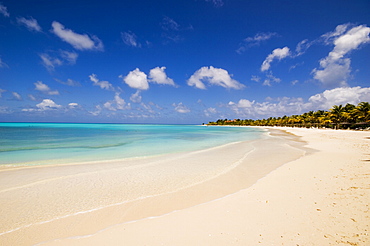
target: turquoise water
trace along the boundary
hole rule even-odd
[[[15,165],[33,165],[60,164],[72,162],[118,159],[147,156],[171,153],[204,149],[233,142],[251,140],[261,138],[264,131],[260,129],[239,127],[210,127],[191,125],[148,125],[126,124],[80,124],[58,123],[0,123],[0,165],[10,164]]]

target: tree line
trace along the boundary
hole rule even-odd
[[[210,122],[206,125],[227,125],[250,126],[276,126],[299,127],[304,127],[309,128],[313,127],[320,128],[347,129],[361,129],[370,128],[370,104],[367,102],[361,102],[356,106],[352,104],[346,104],[345,106],[339,105],[335,105],[328,111],[320,110],[307,112],[300,115],[295,115],[279,117],[270,117],[266,119],[259,119],[255,120],[249,119],[236,119],[232,120],[228,119],[220,119],[214,122]]]

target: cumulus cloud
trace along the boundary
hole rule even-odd
[[[245,51],[249,48],[254,46],[258,46],[263,42],[268,40],[275,36],[279,36],[278,35],[277,33],[267,32],[269,33],[263,33],[261,32],[252,37],[248,37],[244,39],[242,45],[241,43],[240,47],[235,51],[240,54]]]
[[[118,92],[116,92],[114,98],[114,100],[108,101],[103,105],[104,107],[105,108],[111,111],[114,111],[127,109],[127,105],[125,101],[125,100],[120,97],[120,93]]]
[[[285,97],[281,98],[277,98],[276,102],[272,102],[268,101],[262,102],[251,101],[246,99],[241,99],[236,103],[232,101],[228,103],[228,107],[232,109],[236,113],[242,117],[251,118],[256,118],[269,116],[281,116],[297,112],[301,112],[302,109],[303,99],[299,98],[292,98]]]
[[[51,90],[49,86],[45,84],[41,81],[36,81],[38,82],[34,83],[35,87],[35,90],[41,91],[43,93],[49,95],[59,95],[59,92],[56,90]]]
[[[141,95],[140,94],[140,90],[137,90],[137,92],[131,95],[130,100],[135,103],[141,103],[142,99]]]
[[[129,87],[140,90],[145,90],[149,89],[149,85],[147,77],[148,76],[137,68],[135,70],[128,72],[130,73],[126,76],[124,76],[120,75],[119,77],[123,79],[123,80]]]
[[[264,61],[261,66],[261,72],[266,71],[270,69],[270,63],[276,59],[280,60],[289,56],[290,55],[290,51],[288,47],[283,47],[285,48],[278,48],[273,50],[271,54],[268,55]]]
[[[97,50],[102,51],[104,48],[102,41],[97,37],[95,36],[90,36],[86,34],[80,34],[76,33],[73,31],[64,27],[61,23],[55,21],[51,23],[53,28],[51,31],[60,38],[71,45],[76,49],[81,50]]]
[[[361,45],[365,44],[370,42],[369,33],[370,35],[370,28],[363,25],[356,26],[348,30],[349,24],[339,25],[334,32],[331,32],[323,35],[326,43],[332,42],[334,46],[333,50],[328,54],[328,56],[320,60],[320,68],[312,71],[314,78],[320,81],[324,86],[329,87],[347,86],[347,80],[350,75],[351,69],[350,65],[351,61],[350,58],[346,57],[350,52],[354,50],[359,49]]]
[[[95,107],[95,111],[87,111],[94,116],[98,116],[102,111],[102,109],[100,105],[98,105]]]
[[[181,102],[177,104],[176,103],[172,103],[174,104],[172,105],[178,113],[189,113],[190,111],[191,110],[187,107]]]
[[[233,76],[229,74],[226,70],[219,68],[215,68],[212,66],[208,67],[203,67],[198,70],[191,76],[187,82],[188,86],[194,86],[197,88],[202,89],[206,89],[206,85],[203,83],[206,82],[210,85],[214,85],[221,86],[225,88],[237,89],[241,89],[244,88],[244,85],[235,80],[230,77]]]
[[[134,33],[130,32],[122,32],[121,35],[122,40],[126,45],[134,47],[141,47],[141,44],[137,42],[137,37]]]
[[[370,101],[370,88],[352,87],[342,87],[329,90],[325,90],[324,92],[312,96],[305,102],[302,98],[293,98],[285,97],[274,99],[270,98],[263,102],[251,101],[247,99],[241,99],[237,102],[230,101],[227,105],[233,112],[241,117],[250,118],[260,118],[274,116],[279,117],[286,115],[300,114],[311,110],[315,111],[320,109],[323,110],[329,110],[334,105],[344,105],[348,103],[356,105],[363,101]]]
[[[53,100],[49,99],[45,99],[40,103],[35,106],[37,107],[41,110],[47,110],[52,109],[61,108],[62,106],[55,103]]]
[[[89,75],[90,80],[92,81],[94,86],[98,86],[102,89],[114,91],[114,88],[112,84],[107,81],[101,81],[98,79],[96,74],[91,74],[93,75]]]
[[[42,30],[42,29],[39,25],[36,19],[32,18],[33,17],[27,18],[29,19],[22,17],[18,17],[17,20],[18,23],[25,26],[29,31],[41,32]]]
[[[340,104],[344,105],[348,103],[355,104],[355,105],[361,102],[366,102],[370,101],[370,88],[363,88],[359,87],[341,87],[329,90],[326,90],[322,93],[314,95],[309,98],[309,106],[316,107],[321,107],[325,109],[328,109],[334,105],[340,105]]]
[[[138,68],[134,70],[129,72],[126,76],[120,75],[119,78],[123,79],[123,82],[127,84],[130,87],[139,90],[148,90],[149,88],[149,83],[168,85],[176,86],[176,85],[172,79],[168,77],[166,73],[165,72],[166,67],[157,67],[152,69],[151,69],[148,76]]]
[[[7,7],[0,3],[0,14],[1,14],[5,17],[9,17],[10,15],[7,9]]]
[[[53,100],[49,99],[44,99],[42,102],[36,105],[36,108],[26,109],[22,109],[22,111],[30,112],[35,111],[43,111],[57,109],[63,107],[60,105],[56,104]]]
[[[167,76],[167,75],[164,70],[167,68],[165,67],[157,67],[152,69],[151,69],[149,73],[149,78],[150,82],[156,83],[158,84],[162,84],[176,86],[173,80]]]

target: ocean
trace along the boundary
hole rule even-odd
[[[262,137],[265,131],[261,129],[245,127],[228,127],[189,125],[157,125],[135,124],[96,124],[52,123],[0,123],[0,165],[47,165],[109,160],[160,155],[205,149],[230,143],[257,139]]]

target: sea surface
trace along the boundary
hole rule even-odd
[[[127,124],[88,124],[56,123],[0,123],[0,165],[44,165],[109,160],[140,157],[199,150],[235,142],[252,140],[262,138],[266,131],[260,129],[245,127],[226,127],[190,125],[161,125]]]

